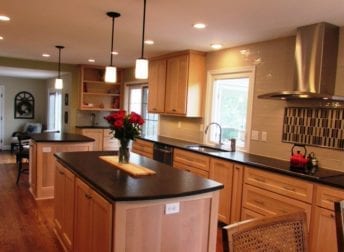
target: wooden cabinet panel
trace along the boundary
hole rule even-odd
[[[153,146],[154,144],[152,142],[143,140],[141,139],[136,139],[136,140],[132,142],[132,151],[143,156],[153,159]]]
[[[154,113],[161,113],[165,111],[165,93],[166,71],[166,63],[167,63],[165,59],[160,59],[162,60],[151,60],[149,63],[149,82],[148,80],[149,85],[148,106],[148,111]]]
[[[103,151],[107,151],[118,150],[120,145],[119,140],[113,137],[113,134],[112,134],[110,129],[104,129],[103,132],[103,144],[102,149]]]
[[[227,224],[231,223],[230,222],[230,212],[232,201],[231,203],[232,197],[233,175],[233,169],[234,165],[230,162],[212,158],[210,161],[210,171],[209,178],[214,180],[224,185],[224,189],[220,190],[219,205],[219,220]]]
[[[73,251],[73,233],[74,211],[74,184],[75,178],[74,174],[62,166],[60,163],[56,162],[55,177],[55,184],[54,197],[55,211],[54,220],[55,228],[63,244],[67,251]]]
[[[209,178],[209,172],[204,170],[200,169],[187,165],[183,164],[184,163],[173,162],[173,167],[182,170],[187,171],[200,176],[205,178]]]
[[[309,203],[313,202],[312,201],[313,193],[313,184],[305,181],[281,175],[270,173],[272,172],[265,172],[257,169],[251,168],[245,168],[245,183],[264,189],[271,191],[296,199]]]
[[[337,252],[336,228],[334,212],[330,210],[321,208],[319,207],[315,207],[313,217],[314,215],[313,221],[313,225],[311,230],[311,247],[310,251],[319,252],[324,252],[322,251],[331,252]]]
[[[205,85],[205,54],[201,52],[191,51],[183,51],[154,58],[150,61],[149,87],[148,108],[150,112],[163,113],[173,115],[192,117],[201,117],[203,109],[203,100]]]
[[[85,128],[83,129],[79,129],[78,132],[80,134],[91,138],[95,140],[93,143],[93,150],[95,151],[99,151],[103,150],[103,129],[97,129]]]
[[[243,184],[244,172],[244,168],[243,166],[236,163],[234,163],[233,178],[232,201],[231,210],[230,223],[232,223],[237,222],[241,220],[241,208],[242,202]]]
[[[179,163],[183,165],[187,168],[195,168],[209,172],[209,169],[210,159],[208,156],[187,151],[176,148],[174,149],[173,166],[175,166],[175,163]]]
[[[85,252],[92,251],[111,251],[112,229],[112,205],[94,191],[87,185],[79,179],[77,177],[75,185],[75,211],[74,242],[75,251],[81,251]]]
[[[117,72],[117,83],[108,83],[104,82],[105,66],[98,66],[82,65],[80,68],[81,75],[80,92],[80,110],[106,111],[116,111],[120,109],[121,95],[121,72],[119,69]]]
[[[340,201],[344,199],[344,191],[339,189],[333,188],[327,186],[317,185],[316,188],[317,192],[316,199],[316,205],[330,210],[334,211],[334,202],[336,201]]]
[[[286,197],[281,195],[246,184],[243,191],[243,202],[242,206],[253,211],[266,216],[271,215],[284,214],[289,212],[298,211],[306,211],[308,224],[310,223],[311,209],[311,205],[303,202]]]
[[[241,216],[241,220],[246,220],[256,218],[264,217],[264,215],[260,214],[248,209],[244,208],[242,210]]]

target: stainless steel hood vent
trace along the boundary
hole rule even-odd
[[[296,85],[292,91],[282,91],[269,93],[257,96],[258,98],[269,99],[296,100],[306,99],[315,100],[340,101],[344,101],[344,97],[334,95],[336,74],[338,48],[339,34],[339,27],[328,23],[324,22],[297,28],[295,55],[295,61]]]

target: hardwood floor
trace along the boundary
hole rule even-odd
[[[35,201],[29,191],[28,174],[22,174],[18,185],[16,185],[17,167],[15,163],[15,155],[11,155],[9,152],[1,151],[0,154],[0,251],[3,252],[21,251],[19,252],[44,251],[55,252],[63,250],[52,230],[53,210],[53,200]]]
[[[0,252],[30,252],[34,251],[41,252],[59,252],[63,250],[53,231],[53,217],[54,213],[53,206],[53,200],[45,200],[35,201],[29,190],[28,175],[22,173],[18,185],[15,184],[17,173],[17,167],[15,163],[15,156],[6,151],[0,151]],[[217,245],[216,252],[222,252],[222,235],[220,227],[217,234]]]

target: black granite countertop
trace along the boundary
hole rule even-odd
[[[63,133],[42,133],[38,134],[32,134],[31,137],[35,142],[92,142],[95,140],[94,139],[81,135],[77,134]]]
[[[122,201],[145,200],[189,196],[213,191],[222,189],[223,185],[217,182],[194,175],[190,173],[175,169],[170,166],[161,163],[138,155],[134,153],[130,153],[130,162],[135,163],[155,171],[154,175],[139,177],[133,177],[122,171],[116,168],[112,165],[100,159],[99,156],[106,155],[115,155],[115,152],[95,152],[77,152],[55,153],[55,157],[63,164],[79,176],[83,180],[110,201]]]
[[[344,188],[344,173],[339,171],[321,168],[312,171],[304,172],[292,170],[290,169],[290,165],[288,161],[281,160],[242,152],[239,151],[231,152],[225,149],[223,152],[206,152],[194,150],[186,147],[197,143],[190,142],[181,140],[158,136],[152,136],[148,137],[140,136],[141,139],[153,142],[162,143],[170,146],[179,148],[194,152],[199,153],[213,157],[235,162],[239,163],[260,169],[282,174],[324,184],[336,187]]]

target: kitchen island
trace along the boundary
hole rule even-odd
[[[36,200],[51,198],[54,196],[54,188],[55,160],[53,155],[55,152],[84,151],[88,151],[93,150],[93,143],[94,139],[77,134],[59,133],[42,133],[40,134],[33,134],[31,137],[30,151],[29,168],[29,176],[30,190]]]
[[[131,153],[130,162],[150,169],[156,173],[152,175],[139,177],[131,176],[99,158],[99,156],[115,155],[114,152],[73,152],[69,153],[56,153],[56,164],[55,217],[54,221],[57,235],[67,250],[78,251],[102,251],[215,251],[216,245],[218,200],[219,190],[223,188],[222,184],[182,171],[176,170],[169,166],[141,156]]]

